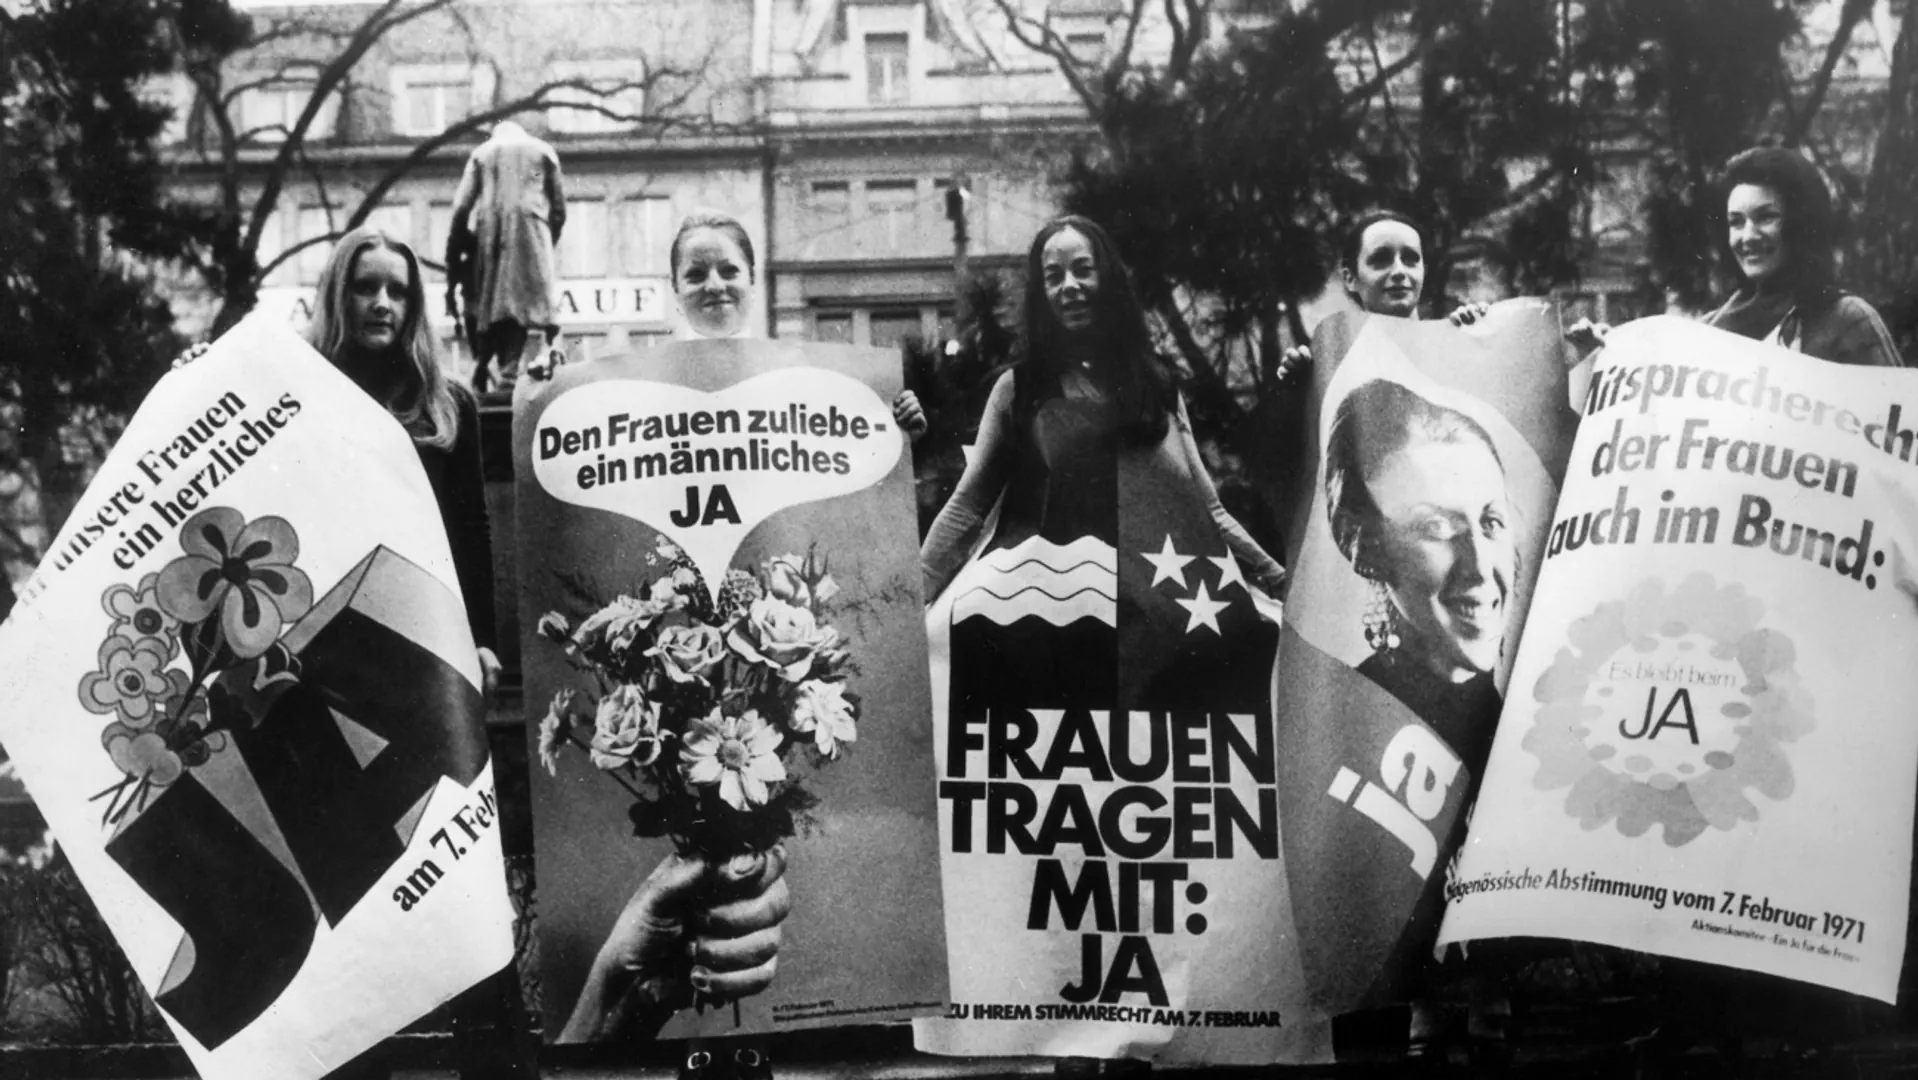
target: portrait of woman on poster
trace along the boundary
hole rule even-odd
[[[1518,538],[1501,458],[1486,428],[1462,412],[1435,404],[1398,383],[1378,379],[1362,384],[1339,403],[1325,450],[1325,498],[1334,542],[1372,589],[1363,627],[1372,652],[1356,669],[1398,699],[1442,736],[1477,779],[1488,755],[1502,697],[1495,684],[1519,570]]]
[[[1208,511],[1232,553],[1264,588],[1277,588],[1285,572],[1223,507],[1196,445],[1181,397],[1152,346],[1145,314],[1108,234],[1089,219],[1066,215],[1042,226],[1028,250],[1025,310],[1025,359],[999,379],[991,391],[963,477],[928,531],[921,553],[925,600],[930,604],[963,567],[995,503],[1001,507],[993,546],[1009,546],[1035,534],[1055,543],[1067,543],[1088,532],[1109,532],[1118,518],[1115,454],[1143,451],[1171,470]]]

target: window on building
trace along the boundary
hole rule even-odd
[[[285,235],[286,214],[276,209],[268,218],[262,230],[256,252],[257,265],[263,269],[271,266],[288,247]],[[267,273],[262,283],[269,288],[292,284],[296,277],[292,260],[280,264]]]
[[[343,234],[353,208],[308,204],[299,209],[296,243],[318,238],[318,242],[303,247],[294,258],[298,284],[311,286],[317,283],[332,253],[339,234]],[[364,221],[366,225],[379,228],[410,245],[416,243],[412,225],[412,206],[408,203],[387,203],[373,209]]]
[[[451,65],[400,65],[393,70],[394,130],[404,135],[434,135],[471,114],[476,105],[487,102],[491,93],[491,70],[483,67],[455,64]]]
[[[556,252],[558,273],[564,278],[595,278],[607,276],[612,247],[608,205],[604,198],[569,198],[567,202],[567,217]]]
[[[291,65],[277,70],[251,72],[240,77],[243,88],[237,99],[237,127],[245,137],[255,141],[276,143],[284,141],[311,99],[319,72],[317,67],[310,65]],[[334,133],[338,111],[338,95],[330,95],[316,114],[305,136],[310,139],[326,139]]]
[[[620,251],[620,272],[628,276],[665,275],[670,273],[670,249],[674,226],[671,201],[668,197],[641,195],[620,200],[614,207],[613,238]],[[570,223],[565,230],[570,233],[573,227]]]
[[[881,309],[873,311],[870,317],[869,341],[872,346],[886,348],[898,348],[909,338],[922,336],[922,323],[920,311],[915,308]]]
[[[820,342],[851,344],[853,340],[853,318],[850,312],[823,313],[815,315],[814,326],[814,340]]]
[[[1106,34],[1097,32],[1066,34],[1065,40],[1071,54],[1078,60],[1085,61],[1096,59],[1104,54],[1106,43]]]
[[[892,104],[905,102],[908,98],[909,52],[909,35],[896,34],[869,34],[865,36],[868,101],[873,104]]]
[[[438,273],[428,272],[435,280],[444,281],[444,265],[447,241],[449,237],[454,210],[452,201],[434,201],[428,204],[426,249],[420,252],[423,258],[442,267]]]
[[[913,221],[917,196],[917,181],[908,180],[873,180],[866,183],[867,210],[872,219],[883,222],[884,239],[890,250],[898,251],[907,245],[914,231]]]
[[[547,113],[549,127],[554,132],[572,134],[607,133],[632,129],[643,114],[645,106],[644,67],[640,60],[583,61],[554,65],[550,78],[580,80],[591,84],[591,88],[566,87],[555,90],[552,96],[555,101],[569,103],[569,107],[550,108]]]
[[[413,229],[413,211],[410,203],[395,202],[382,204],[371,211],[363,223],[369,227],[377,228],[417,249],[418,241]]]
[[[319,241],[301,248],[296,257],[298,284],[311,286],[317,283],[332,249],[332,243],[329,234],[333,231],[334,211],[325,206],[310,205],[299,208],[295,241],[301,243],[311,240]],[[344,214],[339,214],[340,220],[344,221]]]
[[[845,214],[850,212],[850,183],[845,181],[818,181],[812,183],[810,189],[810,200],[812,208],[823,213]]]

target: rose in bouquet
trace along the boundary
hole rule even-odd
[[[682,853],[718,860],[764,852],[796,832],[817,800],[804,788],[807,775],[839,757],[858,737],[859,697],[847,689],[852,660],[828,619],[830,602],[838,590],[817,552],[775,557],[752,569],[731,568],[715,595],[684,553],[663,538],[650,561],[659,575],[576,620],[554,611],[540,620],[539,629],[590,682],[590,689],[561,689],[540,724],[539,753],[547,771],[557,774],[561,755],[575,751],[624,787],[632,798],[628,813],[637,836],[671,838]]]

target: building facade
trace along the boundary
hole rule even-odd
[[[261,44],[229,59],[215,97],[182,73],[164,88],[177,106],[170,153],[182,191],[214,203],[232,194],[249,209],[269,183],[280,187],[275,207],[261,222],[259,306],[300,322],[311,312],[313,289],[335,239],[370,193],[376,198],[366,220],[409,240],[430,264],[430,317],[455,355],[465,356],[443,302],[441,263],[461,170],[484,128],[446,134],[481,113],[503,110],[557,149],[565,173],[567,221],[558,245],[560,320],[567,350],[577,359],[641,347],[677,331],[667,252],[678,221],[695,208],[723,209],[745,224],[759,261],[761,309],[751,323],[763,335],[887,345],[951,333],[956,239],[946,193],[959,185],[971,267],[1014,264],[1036,226],[1054,212],[1043,149],[1085,129],[1084,110],[1042,56],[1006,64],[1014,48],[985,36],[958,0],[538,0],[469,0],[384,31],[322,102],[290,161],[283,145],[348,36],[377,14],[375,3],[250,8]],[[175,304],[189,332],[212,326],[220,299],[184,276],[175,282]]]

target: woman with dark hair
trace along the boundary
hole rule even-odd
[[[1878,314],[1868,302],[1837,287],[1834,262],[1837,224],[1829,189],[1817,168],[1796,150],[1760,146],[1738,153],[1727,162],[1725,180],[1727,249],[1739,273],[1740,285],[1731,297],[1704,321],[1709,325],[1830,362],[1903,367],[1903,360]],[[1610,327],[1583,319],[1566,333],[1569,340],[1587,355],[1601,345]]]
[[[1796,151],[1782,148],[1752,148],[1733,157],[1727,164],[1725,176],[1727,243],[1742,280],[1739,290],[1705,321],[1710,325],[1837,363],[1902,366],[1902,360],[1881,318],[1869,303],[1836,287],[1834,259],[1836,223],[1828,188],[1815,166]]]
[[[1152,346],[1146,315],[1106,231],[1086,218],[1065,215],[1044,225],[1027,253],[1024,360],[1000,378],[987,402],[973,451],[959,485],[930,528],[920,554],[928,604],[959,571],[995,502],[1001,506],[993,547],[1009,546],[1034,535],[1064,543],[1093,529],[1108,532],[1118,513],[1115,454],[1144,453],[1171,470],[1205,508],[1235,557],[1249,566],[1259,582],[1276,587],[1284,571],[1223,508],[1197,448],[1179,393]]]
[[[1332,534],[1339,549],[1375,592],[1365,615],[1365,634],[1374,652],[1356,669],[1391,693],[1440,734],[1477,778],[1484,766],[1502,700],[1492,680],[1501,655],[1519,560],[1502,462],[1488,432],[1468,415],[1433,403],[1397,383],[1375,379],[1354,390],[1338,405],[1325,452],[1325,493]]]
[[[1365,213],[1352,224],[1341,241],[1339,275],[1347,294],[1361,310],[1373,314],[1417,319],[1426,273],[1423,230],[1412,218],[1396,211],[1381,209]],[[1299,345],[1285,351],[1280,366],[1281,379],[1312,359],[1309,346]],[[1467,303],[1447,317],[1455,325],[1469,325],[1483,315],[1489,306],[1483,303]]]

